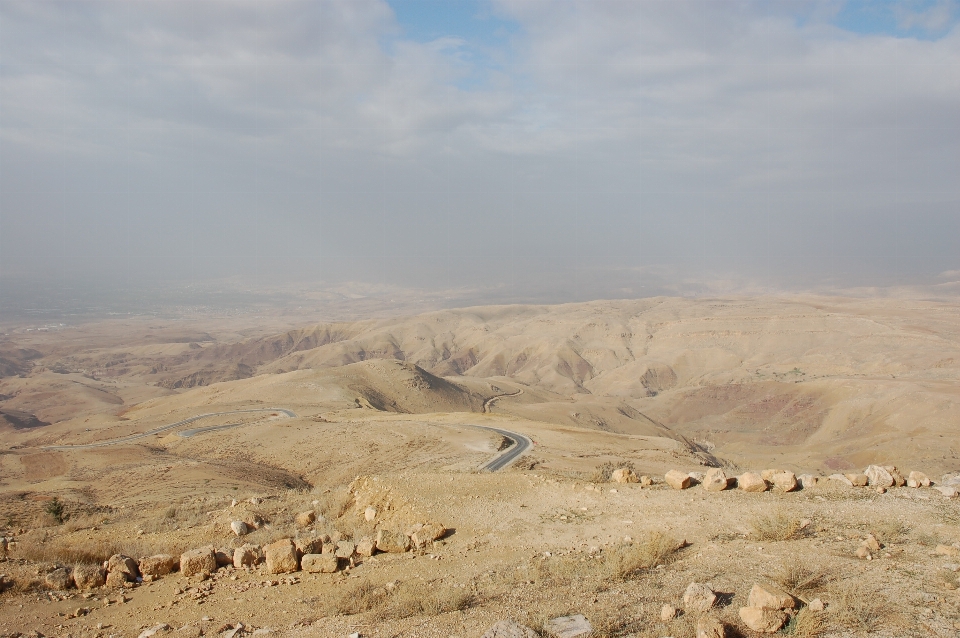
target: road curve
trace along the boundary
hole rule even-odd
[[[533,446],[532,441],[524,435],[498,428],[477,425],[476,427],[497,433],[512,442],[509,446],[492,459],[480,467],[480,471],[496,472],[510,465],[514,462],[523,454]]]
[[[290,418],[297,418],[296,412],[283,408],[262,408],[231,411],[207,413],[192,417],[145,432],[100,442],[85,444],[50,446],[42,446],[41,449],[63,451],[99,448],[128,443],[173,429],[205,418],[235,414],[245,414],[263,412],[279,412]],[[524,435],[494,427],[475,425],[475,427],[497,433],[510,441],[511,445],[480,467],[480,471],[496,472],[509,466],[534,445],[532,441]],[[190,438],[199,434],[241,426],[245,423],[233,423],[189,429],[177,433],[179,437]]]
[[[126,443],[167,431],[208,417],[261,412],[279,412],[290,418],[294,418],[297,416],[293,411],[282,408],[261,408],[259,409],[251,409],[221,412],[208,413],[195,416],[145,432],[110,440],[87,444],[51,446],[42,446],[41,449],[65,451],[69,450],[88,449],[104,447]],[[191,434],[181,433],[181,436],[191,436],[206,431],[236,426],[241,424],[230,424],[226,426],[214,426],[185,431]]]

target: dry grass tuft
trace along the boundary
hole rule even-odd
[[[911,530],[908,526],[901,521],[893,519],[885,519],[873,525],[871,531],[879,541],[885,545],[905,542],[910,534]]]
[[[316,500],[319,501],[317,508],[328,520],[336,520],[345,514],[352,506],[354,502],[353,494],[346,488],[343,488],[319,495]]]
[[[790,619],[788,623],[781,631],[781,633],[798,638],[818,638],[827,628],[822,616],[804,607],[794,616]]]
[[[796,594],[800,594],[820,589],[832,581],[832,577],[829,572],[819,566],[809,566],[799,558],[793,557],[783,562],[779,569],[770,575],[776,583],[789,592]]]
[[[325,614],[330,615],[345,615],[368,614],[371,620],[376,622],[391,619],[399,619],[417,616],[432,616],[453,611],[463,610],[474,604],[475,598],[468,590],[455,587],[418,587],[411,584],[402,584],[389,591],[386,587],[364,580],[349,588],[344,589],[325,601]]]
[[[660,532],[652,532],[642,539],[635,543],[622,545],[611,551],[606,560],[606,564],[609,577],[618,580],[626,580],[645,570],[651,569],[669,560],[679,549],[678,541]]]
[[[123,554],[136,559],[161,553],[179,554],[185,547],[151,544],[140,541],[121,542],[109,540],[72,539],[68,537],[58,537],[43,542],[39,540],[27,539],[20,541],[17,551],[17,557],[32,561],[67,565],[82,564],[95,564],[103,562],[115,554]]]
[[[771,514],[758,516],[751,521],[752,535],[757,539],[763,541],[784,541],[796,539],[802,536],[801,523],[799,519],[792,516],[781,508]]]
[[[900,620],[894,608],[886,598],[856,581],[847,580],[837,584],[829,609],[836,624],[845,629],[862,632],[875,631],[879,629],[895,627]]]

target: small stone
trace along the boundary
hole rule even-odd
[[[291,573],[296,572],[299,568],[296,547],[291,538],[284,538],[263,547],[267,571],[272,574]]]
[[[798,482],[802,489],[808,489],[816,486],[818,482],[818,477],[810,474],[804,474],[797,477]]]
[[[881,545],[878,540],[873,534],[869,534],[863,542],[862,545],[872,552],[879,552],[881,548]]]
[[[496,623],[487,630],[480,638],[538,638],[538,634],[528,627],[519,624],[511,620],[501,620]]]
[[[642,474],[639,479],[639,485],[646,487],[651,486],[653,483],[652,479],[648,476]]]
[[[428,522],[419,527],[413,534],[410,534],[412,544],[417,547],[423,547],[429,543],[436,541],[442,538],[447,532],[446,528],[441,524],[434,522]]]
[[[737,478],[737,485],[739,489],[748,492],[765,492],[768,488],[768,482],[759,474],[751,472],[748,472],[741,475]]]
[[[872,556],[868,548],[864,546],[861,546],[856,550],[855,555],[859,558],[871,560]]]
[[[307,554],[302,557],[301,564],[303,570],[310,573],[332,573],[337,571],[339,564],[339,558],[334,554],[329,553],[327,554]]]
[[[960,493],[956,487],[948,485],[939,485],[932,488],[937,491],[947,498],[957,498]]]
[[[664,479],[667,484],[674,489],[679,490],[688,489],[691,485],[693,480],[688,474],[675,470],[670,470],[665,474]]]
[[[785,623],[787,619],[787,614],[782,611],[758,608],[756,607],[742,607],[739,611],[740,618],[752,630],[763,633],[773,633],[779,630]]]
[[[822,612],[825,608],[824,604],[821,599],[815,598],[809,602],[807,606],[811,611],[816,612]]]
[[[923,472],[915,471],[911,471],[908,476],[907,482],[907,486],[912,488],[927,487],[931,486],[931,481]]]
[[[586,637],[592,634],[593,628],[587,619],[581,614],[554,618],[545,623],[545,629],[548,635],[554,638],[573,638]]]
[[[250,532],[248,525],[244,521],[236,520],[231,522],[231,529],[234,534],[238,537],[246,535]]]
[[[139,634],[138,638],[151,638],[160,632],[170,631],[170,626],[165,623],[162,623],[145,630]]]
[[[885,487],[884,487],[879,486],[875,488],[875,491],[880,494],[885,494],[887,490]]]
[[[689,584],[683,596],[684,609],[688,612],[706,612],[713,606],[716,600],[716,596],[710,587],[704,584],[694,582]]]
[[[356,548],[356,544],[350,541],[340,541],[336,546],[335,556],[339,558],[348,559],[354,555]]]
[[[726,634],[725,627],[721,621],[714,617],[709,615],[705,615],[698,618],[696,629],[696,638],[725,638]]]
[[[729,484],[729,480],[723,470],[719,468],[712,468],[705,473],[702,483],[703,487],[706,491],[716,492],[726,490]]]
[[[316,515],[313,510],[309,510],[304,512],[298,513],[295,518],[295,523],[297,526],[302,528],[307,527],[314,523],[316,519]]]
[[[377,513],[377,509],[371,506],[365,509],[364,513],[364,517],[367,522],[372,522],[376,519]]]
[[[669,605],[663,605],[661,609],[660,616],[661,621],[666,622],[672,620],[676,617],[677,613],[676,607]]]

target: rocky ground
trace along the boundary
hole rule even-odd
[[[960,503],[931,487],[856,487],[825,477],[794,491],[708,490],[709,478],[693,471],[703,482],[678,491],[656,476],[651,484],[600,482],[606,467],[592,476],[515,469],[499,475],[446,472],[400,473],[357,478],[345,489],[295,490],[237,498],[198,497],[160,511],[105,511],[29,529],[12,529],[4,573],[0,631],[5,635],[137,636],[154,628],[169,636],[281,634],[331,636],[480,636],[498,621],[509,619],[549,636],[550,619],[582,613],[596,636],[694,636],[700,618],[716,618],[729,636],[760,636],[748,623],[757,585],[788,599],[786,611],[764,611],[782,634],[804,636],[960,636]],[[106,559],[115,552],[141,558],[157,553],[174,554],[174,572],[139,561],[147,576],[114,560],[110,569],[133,572],[103,588],[77,589],[56,568],[74,568],[78,559]],[[334,573],[311,573],[275,557],[254,565],[232,565],[240,547],[289,547],[288,537],[309,552],[341,554]],[[420,542],[409,549],[378,539],[378,531],[405,529]],[[179,554],[206,545],[212,562],[198,569]],[[416,536],[410,525],[441,520],[445,533]],[[369,554],[368,540],[380,540],[387,552]],[[230,525],[240,520],[250,531],[239,537]],[[620,472],[620,480],[635,480],[632,472]]]

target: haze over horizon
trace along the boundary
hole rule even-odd
[[[263,290],[301,282],[346,282],[434,291],[467,289],[469,300],[563,300],[733,291],[808,290],[943,283],[960,280],[960,156],[960,4],[952,0],[904,2],[646,2],[365,0],[267,3],[0,2],[0,307],[23,306],[21,292],[83,295],[92,287],[110,294],[228,279],[238,289]]]

